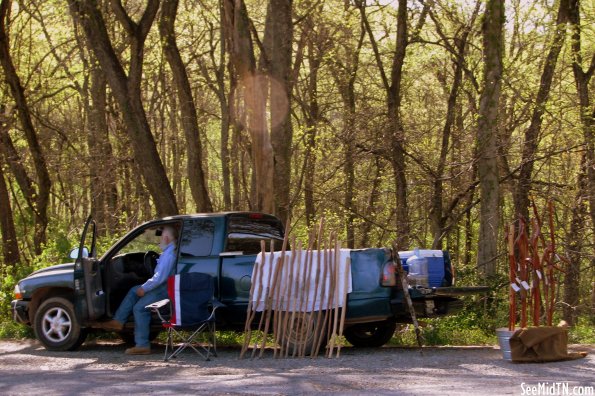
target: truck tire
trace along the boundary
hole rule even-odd
[[[315,340],[319,346],[319,353],[325,349],[327,342],[326,333],[326,329],[320,329],[319,323],[323,320],[324,311],[320,315],[309,313],[296,314],[292,325],[288,323],[287,331],[283,336],[282,344],[288,351],[288,355],[293,355],[295,349],[296,357],[300,350],[304,350],[305,355],[313,355],[316,350]],[[319,336],[315,338],[315,332],[318,332]]]
[[[344,330],[344,337],[355,347],[363,348],[368,347],[379,347],[387,343],[392,337],[396,329],[396,323],[383,321],[385,322],[363,323],[349,327]]]
[[[77,349],[86,339],[87,333],[81,326],[77,317],[72,303],[64,297],[52,297],[42,303],[39,307],[35,315],[34,322],[34,330],[36,337],[44,346],[47,350],[54,351],[69,351]]]

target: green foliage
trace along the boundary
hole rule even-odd
[[[569,330],[569,343],[574,344],[595,344],[595,327],[589,324],[580,324],[575,326]]]
[[[421,331],[424,345],[429,346],[492,345],[496,340],[494,332],[483,327],[480,320],[474,312],[462,312],[461,314],[444,318],[431,319],[421,322]],[[413,325],[409,324],[400,328],[388,345],[407,346],[413,346],[417,345],[417,339]]]

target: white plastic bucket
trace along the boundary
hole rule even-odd
[[[497,336],[499,345],[503,356],[503,360],[512,361],[511,350],[509,341],[512,336],[515,332],[514,330],[512,331],[508,330],[508,328],[500,328],[496,329]]]

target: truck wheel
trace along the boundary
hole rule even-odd
[[[345,338],[355,347],[379,347],[387,343],[392,337],[396,329],[396,323],[389,322],[381,322],[358,324],[345,329],[344,334]]]
[[[288,323],[287,331],[283,336],[283,345],[288,351],[288,355],[294,355],[294,349],[297,356],[303,348],[305,355],[311,355],[315,353],[316,349],[315,340],[319,345],[319,353],[325,349],[327,343],[326,334],[326,329],[321,329],[319,325],[323,319],[323,311],[320,315],[309,313],[296,314],[294,318],[293,325]],[[315,332],[319,334],[317,338]]]
[[[82,329],[77,317],[72,303],[63,297],[53,297],[43,302],[38,309],[35,315],[34,322],[34,330],[36,337],[44,346],[47,350],[54,351],[68,351],[77,349],[86,339],[87,332]]]

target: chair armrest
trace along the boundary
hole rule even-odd
[[[212,304],[213,311],[214,310],[218,309],[216,308],[221,308],[226,306],[225,304],[216,299],[213,299]]]
[[[163,307],[169,303],[171,301],[168,299],[164,299],[153,303],[146,306],[145,307],[145,308],[153,310],[157,310]]]

